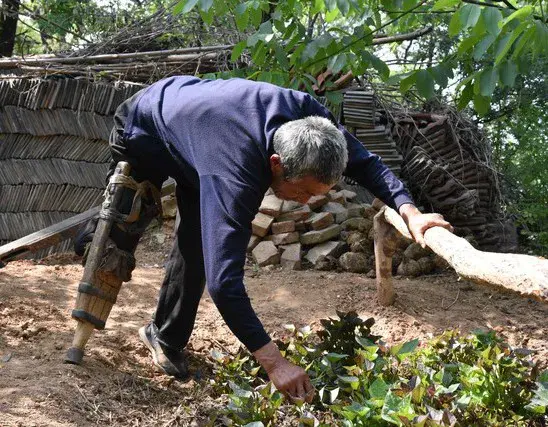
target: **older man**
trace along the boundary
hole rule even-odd
[[[381,162],[379,157],[368,152],[361,143],[334,121],[329,111],[307,94],[267,84],[237,79],[211,81],[183,76],[164,79],[143,90],[120,106],[116,114],[111,146],[114,163],[123,160],[131,163],[136,181],[148,180],[159,188],[169,175],[177,181],[176,196],[181,219],[161,290],[154,320],[140,330],[140,337],[152,353],[155,363],[168,374],[182,378],[188,374],[183,352],[192,332],[198,305],[207,281],[210,295],[230,329],[258,360],[278,389],[289,396],[312,399],[313,388],[305,371],[284,359],[264,329],[252,308],[243,283],[246,248],[251,235],[251,223],[269,186],[279,198],[305,203],[310,197],[327,193],[343,175],[351,177],[401,214],[418,242],[422,242],[424,230],[432,226],[451,227],[439,214],[420,214],[401,182]],[[115,239],[124,249],[132,251],[140,238],[138,234]]]

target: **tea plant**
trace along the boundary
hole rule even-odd
[[[497,426],[546,426],[548,413],[548,372],[540,373],[530,357],[530,350],[513,349],[492,332],[476,332],[466,337],[455,331],[449,331],[419,347],[418,339],[389,347],[377,336],[370,334],[374,319],[361,320],[355,312],[338,313],[339,319],[322,320],[322,328],[315,336],[308,327],[298,330],[291,326],[289,337],[277,343],[284,356],[307,371],[318,392],[312,404],[301,402],[290,403],[271,386],[266,375],[252,357],[242,351],[232,358],[215,352],[216,368],[214,388],[229,400],[224,411],[213,418],[212,423],[253,427],[282,425],[341,426]]]

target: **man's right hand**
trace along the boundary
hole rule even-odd
[[[311,402],[314,396],[315,390],[305,370],[289,362],[283,357],[275,344],[272,341],[260,349],[253,353],[256,358],[266,371],[271,381],[278,390],[293,401],[300,399],[309,403]]]

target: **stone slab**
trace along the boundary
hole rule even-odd
[[[294,243],[299,242],[300,238],[300,233],[296,231],[288,233],[274,234],[269,236],[264,239],[270,241],[277,246],[282,245],[286,245]]]
[[[248,244],[247,248],[247,252],[250,252],[261,242],[262,238],[258,236],[254,235],[252,235]]]
[[[311,214],[311,210],[308,205],[304,205],[297,209],[282,213],[278,218],[278,221],[294,221],[298,222],[299,221],[306,220]]]
[[[320,230],[326,228],[334,223],[334,217],[332,213],[328,212],[321,212],[319,213],[313,213],[312,216],[305,221],[305,225],[310,229],[315,230]]]
[[[275,234],[287,233],[295,231],[295,221],[284,221],[280,222],[274,222],[272,225],[272,233]]]
[[[274,220],[274,218],[268,215],[262,214],[264,213],[259,212],[255,217],[252,223],[252,230],[253,234],[261,237],[265,237],[267,235]]]
[[[339,224],[334,224],[322,230],[312,231],[302,234],[300,240],[303,245],[313,245],[321,243],[338,237],[342,229]]]
[[[253,249],[252,254],[254,261],[260,266],[272,265],[276,265],[280,263],[280,255],[278,250],[272,242],[268,241],[262,241]]]
[[[274,195],[268,195],[264,197],[258,212],[274,217],[279,216],[281,212],[283,203],[284,201],[280,199]]]
[[[295,244],[287,245],[282,253],[280,262],[283,267],[287,269],[294,270],[301,270],[301,243],[295,243]]]
[[[324,195],[317,195],[319,196],[315,196],[311,197],[307,203],[311,210],[316,210],[320,208],[324,205],[328,203],[329,201],[328,197]]]
[[[338,249],[344,245],[344,242],[338,241],[328,241],[317,245],[310,249],[305,257],[307,260],[315,265],[319,258],[323,256],[323,257],[332,256],[337,257],[337,253]]]
[[[348,217],[348,211],[345,207],[338,203],[330,202],[322,207],[322,212],[329,212],[333,214],[336,223],[339,224],[345,221]]]

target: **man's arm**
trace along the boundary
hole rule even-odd
[[[253,354],[266,371],[276,387],[288,397],[299,397],[309,400],[313,398],[313,388],[305,371],[286,360],[267,334],[252,307],[243,283],[245,256],[248,242],[251,235],[251,223],[264,196],[257,190],[244,184],[216,175],[206,175],[200,177],[202,237],[206,277],[209,292],[227,325],[236,336]]]

